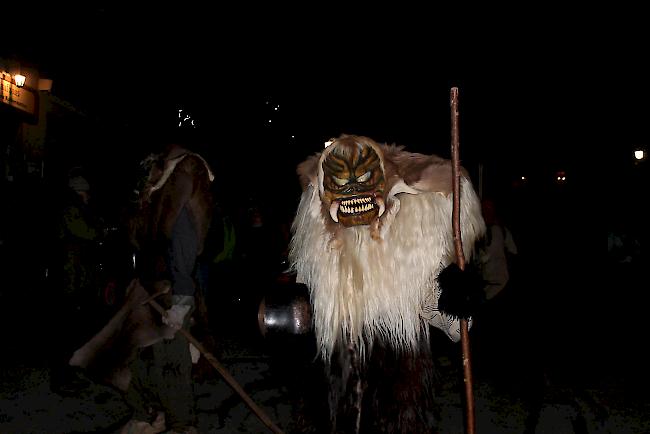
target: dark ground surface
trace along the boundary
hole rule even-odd
[[[526,312],[520,293],[505,293],[503,299],[495,299],[490,311],[477,318],[472,332],[474,384],[478,433],[524,433],[527,425],[534,426],[530,433],[650,433],[650,412],[648,356],[641,353],[642,319],[626,320],[610,309],[598,323],[587,324],[568,321],[560,307],[551,312],[542,304]],[[47,346],[57,339],[48,332],[48,325],[37,319],[49,310],[44,304],[24,315],[24,310],[33,306],[36,299],[18,296],[14,293],[3,293],[2,338],[4,344],[0,396],[0,434],[19,434],[91,432],[114,434],[131,414],[118,393],[110,388],[96,384],[71,397],[60,396],[49,389]],[[218,357],[253,399],[286,432],[301,432],[297,418],[302,397],[299,390],[318,390],[317,368],[291,351],[271,347],[257,333],[254,322],[244,322],[243,310],[224,303],[213,335],[219,344]],[[196,379],[196,403],[201,433],[268,432],[242,401],[222,379],[208,369]],[[440,383],[438,393],[441,433],[463,433],[463,414],[460,346],[436,335],[433,344],[436,349]],[[513,303],[519,306],[519,314],[512,315]]]

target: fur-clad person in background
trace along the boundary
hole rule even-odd
[[[452,178],[450,161],[434,156],[405,152],[402,147],[377,143],[367,137],[344,135],[330,141],[324,151],[309,158],[297,167],[303,191],[292,229],[290,260],[297,274],[297,281],[306,284],[310,292],[317,344],[330,378],[331,432],[393,432],[416,433],[434,431],[432,383],[433,365],[429,337],[429,325],[442,330],[454,341],[460,340],[459,317],[469,317],[468,303],[481,289],[481,284],[456,266],[452,226]],[[469,262],[474,243],[485,231],[478,197],[464,171],[461,181],[461,226],[466,255]]]

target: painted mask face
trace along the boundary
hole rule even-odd
[[[347,227],[362,225],[368,225],[384,212],[384,195],[385,181],[380,157],[373,147],[367,144],[354,142],[338,141],[333,144],[333,148],[325,157],[322,164],[323,174],[324,200],[330,204],[330,215],[333,220]]]

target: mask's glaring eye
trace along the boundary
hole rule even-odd
[[[369,180],[371,175],[371,172],[369,171],[357,178],[358,183],[359,182],[365,182]]]
[[[350,181],[347,179],[343,179],[333,176],[332,177],[334,181],[338,186],[342,186],[347,184]]]

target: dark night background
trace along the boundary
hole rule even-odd
[[[647,145],[646,119],[649,115],[647,70],[634,48],[643,35],[627,18],[610,13],[608,25],[590,26],[582,15],[539,11],[522,15],[518,20],[484,21],[477,27],[462,13],[428,14],[394,9],[318,11],[258,7],[254,11],[190,6],[155,9],[92,4],[85,6],[44,6],[30,16],[35,32],[25,32],[21,44],[3,44],[2,53],[38,67],[42,76],[54,79],[52,92],[85,113],[84,122],[55,125],[61,138],[47,151],[51,174],[63,174],[75,164],[86,167],[98,189],[96,196],[109,203],[128,194],[132,184],[131,174],[172,111],[180,105],[192,113],[204,138],[203,152],[214,167],[219,193],[231,198],[258,197],[282,212],[292,213],[300,193],[295,173],[296,164],[322,148],[323,142],[342,133],[362,134],[379,141],[404,145],[408,150],[450,157],[450,131],[449,88],[459,87],[461,160],[477,184],[479,163],[484,166],[484,194],[501,198],[511,223],[521,234],[523,249],[531,252],[552,252],[558,264],[587,258],[573,251],[594,252],[604,228],[619,216],[646,238],[638,191],[647,184],[647,163],[635,164],[631,151]],[[555,181],[558,171],[565,171],[568,181],[561,185]],[[588,266],[602,260],[597,255],[584,260]]]
[[[645,146],[648,90],[642,59],[636,56],[635,45],[644,35],[626,18],[609,12],[607,25],[594,25],[582,15],[549,10],[524,13],[517,19],[483,20],[477,26],[468,18],[481,16],[481,10],[423,14],[405,8],[345,9],[312,11],[258,6],[255,10],[199,7],[169,8],[125,7],[96,3],[85,6],[44,6],[30,16],[34,28],[21,43],[2,47],[6,53],[37,65],[42,74],[54,79],[53,92],[87,114],[86,121],[67,130],[60,142],[48,150],[52,171],[77,164],[88,167],[103,190],[114,191],[118,183],[128,190],[131,181],[124,174],[143,156],[167,115],[180,105],[192,112],[205,139],[204,152],[215,169],[223,194],[239,196],[255,193],[292,210],[299,194],[294,166],[321,148],[324,141],[343,133],[367,135],[380,142],[395,142],[412,151],[449,156],[450,127],[449,92],[453,85],[460,89],[461,160],[478,183],[478,164],[484,165],[484,193],[503,197],[507,206],[526,203],[536,210],[525,217],[559,224],[598,204],[586,197],[603,188],[630,191],[631,180],[646,180],[647,165],[635,165],[631,155],[636,146]],[[580,217],[580,226],[602,226],[598,221],[610,212],[599,207],[592,217]],[[560,187],[555,180],[558,171],[565,171],[569,181]],[[613,209],[632,205],[622,199]],[[604,163],[605,172],[590,169]],[[105,199],[120,197],[111,192]]]
[[[216,190],[231,201],[256,197],[279,214],[292,214],[300,195],[295,166],[322,148],[323,142],[342,133],[365,135],[377,141],[400,144],[411,151],[450,156],[449,91],[454,85],[460,89],[460,156],[476,185],[479,165],[483,165],[484,194],[499,198],[518,242],[531,284],[523,290],[529,295],[523,308],[542,313],[537,337],[554,352],[547,355],[550,364],[585,366],[596,371],[604,366],[637,367],[646,362],[624,360],[648,329],[643,322],[647,300],[640,275],[614,285],[603,276],[605,229],[622,226],[640,240],[646,262],[647,228],[647,161],[636,163],[631,155],[638,146],[648,150],[650,103],[649,72],[635,44],[648,39],[626,18],[609,17],[612,23],[580,27],[578,23],[592,22],[583,15],[552,14],[539,22],[532,13],[507,23],[483,21],[480,28],[472,25],[463,14],[428,15],[414,10],[406,14],[386,10],[382,18],[346,10],[335,14],[322,11],[280,11],[281,19],[264,10],[238,12],[192,8],[164,12],[104,5],[63,8],[51,6],[32,17],[35,31],[19,44],[0,44],[0,55],[13,56],[38,67],[42,75],[53,79],[53,92],[87,114],[84,121],[60,134],[67,139],[48,151],[53,180],[74,165],[84,165],[107,209],[129,194],[134,170],[160,128],[160,121],[180,104],[196,117],[204,143],[203,152],[216,173]],[[559,185],[556,178],[559,171],[565,172],[567,181]]]

